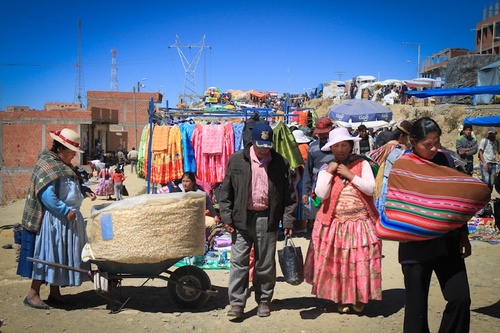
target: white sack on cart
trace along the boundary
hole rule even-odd
[[[122,200],[92,212],[92,220],[89,230],[89,241],[86,252],[91,251],[92,257],[120,263],[138,264],[145,263],[157,263],[168,259],[172,259],[195,255],[203,255],[205,248],[205,193],[189,192],[185,193],[147,194]]]

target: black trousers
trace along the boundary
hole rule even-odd
[[[405,291],[404,333],[416,332],[420,333],[425,332],[429,332],[428,321],[428,297],[432,272],[435,272],[439,282],[442,293],[447,303],[446,307],[444,311],[439,331],[440,333],[449,332],[469,332],[470,324],[470,309],[471,299],[464,259],[457,255],[451,256],[442,256],[423,263],[409,264],[402,264],[402,270],[404,275]]]
[[[468,162],[465,166],[465,171],[468,175],[472,175],[473,173],[473,164],[472,162]]]

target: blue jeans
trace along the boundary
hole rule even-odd
[[[484,169],[483,164],[480,164],[480,168],[482,177],[482,181],[492,190],[495,183],[496,176],[498,171],[498,164],[496,163],[487,163],[488,169],[487,173]]]

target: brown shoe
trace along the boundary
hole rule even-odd
[[[266,317],[270,316],[270,312],[269,305],[267,301],[263,301],[259,303],[257,310],[257,315],[260,317]]]
[[[358,304],[356,304],[352,306],[352,307],[354,311],[354,312],[358,313],[362,313],[364,309],[364,304],[360,303]]]
[[[227,313],[227,316],[232,317],[239,318],[243,316],[243,306],[233,305]]]

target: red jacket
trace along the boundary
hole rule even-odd
[[[125,177],[123,173],[119,173],[115,172],[111,177],[114,183],[122,183],[125,179]]]

